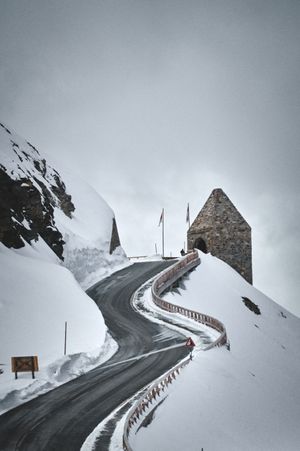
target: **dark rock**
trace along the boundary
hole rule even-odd
[[[55,183],[56,181],[56,186],[52,184],[52,190],[55,195],[56,195],[60,202],[60,207],[65,214],[70,218],[72,217],[72,213],[75,209],[75,207],[73,203],[72,204],[71,195],[66,194],[66,187],[64,183],[60,178],[57,173],[57,175],[54,175]]]
[[[39,155],[40,155],[38,151],[31,143],[27,141],[27,144]]]
[[[261,312],[258,306],[252,301],[248,298],[246,297],[242,297],[242,300],[247,308],[251,311],[257,315],[261,315]],[[255,326],[257,327],[256,324]]]
[[[116,248],[120,246],[120,241],[117,226],[115,219],[114,217],[113,219],[112,228],[112,232],[110,246],[110,251],[109,249],[110,254],[112,254]]]
[[[1,123],[0,122],[0,126],[9,134],[11,134],[10,130]]]
[[[54,208],[55,202],[53,196],[41,180],[33,178],[41,188],[42,195],[29,178],[25,178],[14,180],[1,168],[0,171],[0,240],[5,246],[15,248],[20,248],[24,246],[24,241],[28,242],[37,241],[40,235],[48,245],[55,253],[59,258],[63,259],[63,245],[64,243],[62,235],[55,226],[54,217]]]

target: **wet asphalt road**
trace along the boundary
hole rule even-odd
[[[185,341],[183,336],[160,325],[151,322],[133,310],[130,305],[130,299],[135,290],[143,283],[168,266],[170,262],[149,262],[135,264],[98,283],[88,291],[101,310],[111,334],[118,343],[120,349],[110,360],[86,374],[28,402],[0,416],[0,451],[18,450],[35,451],[79,451],[85,439],[100,422],[125,400],[173,366],[187,354],[186,348],[182,347],[144,357],[139,360],[125,363],[107,368],[102,368],[111,363],[124,360],[134,356],[176,344]],[[108,450],[109,436],[100,440],[97,445],[97,450]]]

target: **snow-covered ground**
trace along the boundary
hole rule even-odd
[[[60,169],[60,173],[66,185],[68,192],[72,193],[72,200],[75,206],[75,210],[72,214],[72,218],[68,218],[59,208],[55,208],[55,223],[62,234],[65,242],[64,247],[64,264],[73,274],[83,288],[86,289],[101,279],[108,276],[113,272],[131,264],[120,245],[110,256],[109,250],[112,231],[112,223],[114,216],[114,212],[95,190],[85,182],[65,169]]]
[[[4,371],[0,376],[0,413],[10,408],[73,378],[106,360],[116,351],[117,345],[109,335],[101,313],[95,303],[87,296],[83,290],[120,268],[130,264],[121,246],[110,255],[109,251],[114,213],[106,203],[88,184],[65,171],[59,173],[46,163],[38,151],[13,131],[2,126],[0,130],[0,165],[13,180],[28,179],[41,194],[41,203],[45,202],[45,192],[41,190],[42,183],[50,193],[51,204],[54,210],[54,225],[62,234],[65,242],[63,251],[64,261],[63,263],[40,236],[29,244],[23,239],[24,247],[17,249],[9,249],[0,242],[0,369]],[[16,381],[10,367],[11,356],[38,355],[40,370],[33,381],[30,373],[19,373],[19,377]],[[66,187],[67,194],[71,196],[76,210],[68,217],[63,211],[60,200],[53,189],[62,175],[62,180]],[[67,322],[67,356],[64,356],[64,344],[65,322]],[[23,225],[29,229],[32,225],[24,219]]]
[[[3,372],[0,376],[0,413],[77,376],[107,359],[118,347],[108,335],[101,313],[96,305],[84,292],[69,271],[57,263],[58,259],[47,246],[40,241],[34,246],[27,245],[20,250],[9,250],[0,243],[0,284],[1,288],[0,299],[0,361]],[[18,373],[18,380],[14,380],[14,375],[11,371],[11,356],[38,355],[40,371],[36,373],[36,381],[31,380],[31,373]],[[65,321],[67,324],[67,356],[64,356]]]
[[[196,357],[181,374],[170,390],[169,396],[154,413],[154,420],[147,428],[142,427],[136,436],[132,438],[132,444],[135,451],[172,450],[200,451],[202,447],[206,451],[233,451],[242,449],[252,451],[299,451],[300,437],[299,421],[300,415],[300,320],[291,314],[250,285],[225,263],[212,256],[201,254],[202,263],[189,277],[185,284],[186,289],[174,294],[170,293],[166,295],[166,299],[173,303],[185,306],[216,317],[225,324],[231,345],[230,352],[224,348],[213,349],[207,352],[199,351]],[[242,297],[247,298],[245,302],[255,311],[250,310],[243,301]]]

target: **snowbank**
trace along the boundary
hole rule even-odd
[[[62,234],[65,242],[63,255],[64,259],[64,264],[73,274],[83,288],[86,289],[101,279],[122,268],[130,264],[130,262],[121,246],[117,247],[112,254],[109,253],[111,240],[113,220],[115,217],[113,211],[99,194],[90,186],[78,176],[75,177],[66,170],[59,170],[66,185],[67,191],[72,194],[72,200],[75,206],[75,210],[72,214],[72,218],[67,217],[59,208],[55,208],[54,213],[56,225]]]
[[[198,353],[197,357],[181,374],[167,399],[157,410],[154,415],[154,422],[146,428],[141,428],[132,443],[135,450],[168,450],[171,446],[173,451],[182,450],[197,451],[201,449],[213,451],[257,450],[268,451],[298,451],[300,441],[300,432],[298,421],[300,414],[300,393],[299,388],[300,366],[300,320],[272,301],[249,284],[225,263],[209,255],[201,255],[202,264],[190,276],[186,283],[186,290],[180,290],[179,294],[167,294],[167,300],[214,316],[225,324],[231,344],[231,352],[223,348]]]
[[[49,248],[40,244],[35,249],[28,245],[19,251],[8,250],[0,242],[0,284],[1,288],[0,297],[0,357],[1,369],[5,371],[0,376],[0,411],[2,407],[1,401],[10,390],[14,390],[32,382],[30,374],[20,372],[18,381],[14,381],[14,376],[11,372],[10,361],[11,356],[37,355],[39,359],[39,364],[42,369],[63,356],[64,348],[64,334],[65,320],[68,324],[67,345],[67,354],[90,353],[90,357],[98,355],[104,343],[107,330],[101,313],[96,305],[82,290],[70,272],[56,262],[57,257],[53,254],[51,259]],[[82,367],[87,366],[84,361]]]
[[[62,353],[63,349],[64,327],[64,322],[68,320],[68,353],[74,353],[84,350],[91,351],[103,343],[106,329],[101,313],[96,305],[82,290],[70,272],[65,268],[56,264],[40,259],[18,255],[16,251],[7,250],[1,245],[0,261],[1,269],[0,278],[1,292],[0,296],[1,314],[1,322],[6,325],[0,329],[0,337],[1,341],[0,356],[2,362],[4,349],[7,355],[39,355],[41,361],[45,364],[50,362]]]

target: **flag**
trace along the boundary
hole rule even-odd
[[[186,222],[189,223],[190,221],[190,215],[189,206],[189,202],[187,205],[186,220]]]
[[[160,226],[164,218],[164,209],[163,207],[161,214],[158,226]]]

